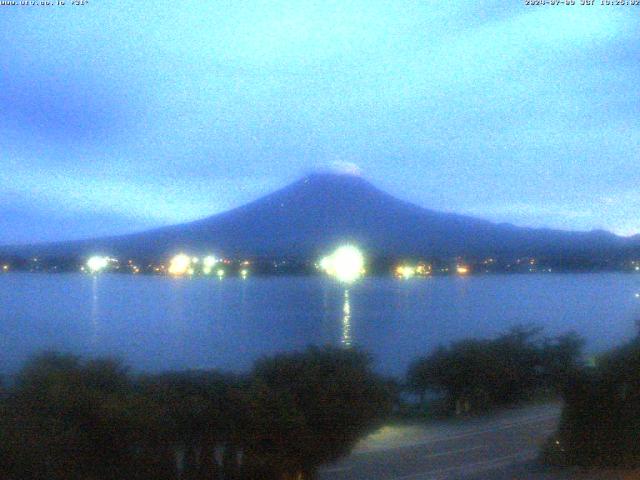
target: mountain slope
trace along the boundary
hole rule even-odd
[[[466,216],[436,212],[397,199],[376,188],[362,178],[348,175],[315,174],[244,206],[224,213],[193,222],[130,235],[83,241],[23,247],[17,249],[24,254],[53,255],[84,255],[100,251],[108,254],[150,257],[167,256],[181,249],[201,253],[211,251],[228,255],[271,256],[297,255],[306,257],[316,255],[340,242],[351,241],[357,243],[374,255],[472,256],[493,255],[614,255],[640,243],[637,239],[619,237],[607,232],[567,232],[554,230],[521,228],[505,224],[497,224]]]

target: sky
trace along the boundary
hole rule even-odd
[[[319,169],[357,172],[391,194],[431,209],[456,212],[519,225],[579,230],[607,229],[626,236],[640,231],[640,6],[579,6],[526,6],[523,1],[466,0],[442,2],[412,1],[149,1],[93,0],[76,7],[68,0],[64,6],[0,6],[0,208],[0,244],[27,243],[126,233],[205,217],[246,203]]]

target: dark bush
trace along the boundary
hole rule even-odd
[[[566,385],[563,394],[565,404],[558,432],[555,437],[547,452],[546,459],[549,463],[556,463],[585,466],[640,466],[640,374],[640,339],[637,339],[603,356],[598,363],[597,367],[576,373]]]
[[[567,376],[579,366],[583,342],[576,334],[568,334],[552,340],[540,338],[540,329],[517,327],[494,339],[480,340],[465,340],[453,343],[448,347],[441,347],[428,356],[415,361],[408,370],[407,383],[409,390],[419,395],[422,403],[426,392],[440,392],[449,402],[449,409],[458,413],[482,410],[492,407],[511,404],[533,396],[536,392],[552,390],[563,383]]]
[[[254,420],[279,412],[272,421],[254,424],[255,451],[258,457],[264,457],[264,443],[282,446],[272,453],[269,463],[290,466],[289,474],[301,474],[303,478],[314,478],[317,468],[324,463],[333,461],[348,453],[357,441],[390,413],[392,404],[391,389],[372,371],[368,355],[352,349],[324,348],[309,348],[306,352],[280,355],[257,362],[254,371],[254,384],[257,392],[253,397]],[[271,425],[278,425],[277,429],[271,431]]]
[[[111,360],[83,360],[69,355],[45,354],[32,359],[19,374],[15,387],[0,400],[0,478],[10,480],[219,480],[313,478],[318,466],[348,453],[358,438],[389,412],[391,397],[383,381],[373,373],[367,355],[349,350],[312,348],[304,352],[273,357],[258,362],[250,378],[244,379],[213,371],[169,373],[132,378],[119,362]]]

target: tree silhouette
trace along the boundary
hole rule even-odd
[[[277,446],[274,457],[278,464],[287,466],[288,472],[278,472],[292,475],[299,474],[304,478],[314,478],[318,467],[325,463],[333,461],[348,453],[360,437],[372,428],[389,413],[392,403],[390,392],[381,378],[372,372],[370,358],[365,354],[353,349],[323,348],[312,347],[303,352],[279,355],[256,362],[253,374],[258,394],[254,396],[254,420],[267,411],[276,416],[270,422],[254,424],[254,437],[255,445],[250,451],[265,451],[257,446],[265,442]],[[266,427],[272,424],[280,425],[275,434]],[[293,435],[293,441],[287,442],[282,440],[289,435]]]
[[[541,338],[541,329],[517,326],[494,339],[471,339],[455,342],[447,347],[440,347],[426,357],[419,358],[411,364],[407,372],[406,383],[409,390],[419,395],[423,401],[426,391],[440,392],[449,400],[449,408],[457,412],[486,409],[492,406],[510,404],[530,396],[540,389],[557,387],[562,384],[566,375],[580,363],[583,340],[573,333],[552,339]]]

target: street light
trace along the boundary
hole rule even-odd
[[[364,274],[364,256],[358,248],[352,245],[346,245],[338,248],[332,254],[321,259],[320,266],[326,273],[345,283],[352,283]]]

